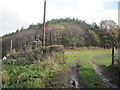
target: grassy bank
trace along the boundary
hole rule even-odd
[[[3,84],[2,87],[5,88],[38,88],[55,87],[61,87],[61,85],[58,81],[58,72],[62,72],[64,65],[65,64],[59,64],[59,62],[54,62],[54,60],[52,59],[48,60],[46,60],[42,62],[36,62],[38,63],[23,66],[7,65],[3,65],[2,75],[3,79],[2,80]]]
[[[38,49],[27,53],[14,56],[16,55],[11,55],[8,59],[3,61],[2,64],[2,88],[45,88],[61,87],[62,85],[58,80],[58,74],[59,72],[63,72],[63,68],[65,67],[64,56],[63,52],[56,52],[54,51],[50,54],[49,53],[45,54],[44,52],[44,57],[42,57],[41,51]]]

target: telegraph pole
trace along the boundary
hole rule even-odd
[[[43,41],[42,45],[44,48],[45,44],[45,24],[46,12],[46,0],[44,0],[44,11],[43,24]]]
[[[12,55],[12,39],[11,41],[10,52]]]

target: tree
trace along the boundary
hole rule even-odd
[[[23,27],[19,30],[22,31],[24,30],[24,27]]]
[[[98,46],[100,44],[100,40],[98,36],[94,31],[90,30],[89,31],[90,36],[89,34],[90,41],[90,45],[94,46]]]
[[[17,28],[16,33],[19,32],[19,28],[18,30]]]
[[[100,27],[103,28],[107,29],[108,30],[112,30],[116,28],[118,28],[118,27],[114,21],[112,20],[102,20],[100,23]]]
[[[109,32],[108,36],[110,43],[110,44],[112,48],[112,65],[114,65],[114,47],[116,46],[117,40],[117,34],[118,30],[117,32],[118,27],[114,21],[112,20],[104,20],[103,22],[102,20],[100,24],[101,28],[106,28],[104,29],[108,30],[108,34]]]
[[[75,40],[66,38],[67,37],[62,37],[61,44],[62,42],[62,46],[63,45],[66,47],[74,47],[76,44]]]
[[[50,25],[48,29],[48,30],[53,32],[53,36],[51,37],[54,37],[54,44],[60,44],[60,40],[62,37],[61,36],[64,29],[64,26],[62,25],[56,24],[52,24],[54,25]],[[50,37],[50,39],[51,39],[51,38]]]

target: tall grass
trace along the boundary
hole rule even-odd
[[[37,60],[33,63],[26,64],[28,63],[24,61],[29,61],[25,59],[27,58],[26,57],[22,57],[16,58],[20,60],[19,61],[18,63],[16,59],[9,59],[7,61],[3,61],[2,72],[2,88],[44,88],[57,87],[61,87],[62,85],[63,84],[59,83],[58,78],[58,74],[59,72],[63,72],[63,69],[65,66],[63,58],[62,59],[60,55],[58,56],[57,54],[56,58],[52,57],[48,57],[45,61],[45,58],[43,61]]]

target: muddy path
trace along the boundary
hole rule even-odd
[[[68,64],[67,68],[64,69],[64,73],[59,73],[59,79],[60,83],[64,84],[65,85],[61,88],[86,88],[84,87],[83,87],[82,83],[78,77],[77,73],[78,75],[77,69],[77,65],[80,60],[76,60],[73,62]],[[104,85],[108,88],[120,88],[119,84],[116,84],[112,82],[112,78],[105,74],[105,71],[108,75],[110,73],[108,72],[107,72],[103,69],[97,66],[92,60],[92,56],[90,56],[87,60],[92,66],[95,72],[99,77]],[[71,56],[74,57],[79,57],[77,56]],[[68,52],[66,53],[70,53],[72,52]]]
[[[82,88],[82,85],[78,77],[77,72],[77,63],[73,65],[65,69],[64,68],[64,73],[59,73],[59,79],[60,83],[64,84],[65,85],[61,88]]]
[[[100,68],[89,58],[88,60],[89,62],[92,66],[95,72],[104,83],[105,84],[107,88],[119,88],[119,86],[118,86],[110,81],[112,81],[112,78],[109,77],[104,74],[104,70]]]

